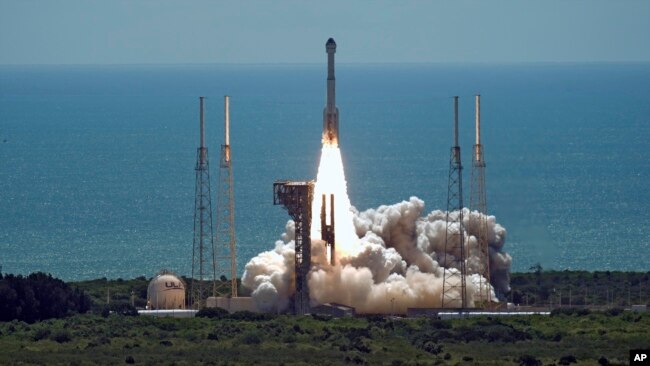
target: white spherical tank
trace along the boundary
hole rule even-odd
[[[171,274],[161,274],[153,278],[148,287],[148,300],[147,304],[149,309],[185,309],[185,286],[182,280]]]

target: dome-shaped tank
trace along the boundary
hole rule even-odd
[[[185,309],[185,284],[176,276],[169,273],[164,273],[158,275],[152,279],[148,287],[147,294],[148,301],[147,304],[149,309]]]

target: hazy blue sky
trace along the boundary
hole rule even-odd
[[[351,0],[299,1],[216,1],[60,0],[54,1],[0,0],[0,64],[217,63],[301,63],[324,62],[324,42],[332,35],[339,45],[338,60],[342,62],[451,62],[624,61],[650,61],[650,0],[625,1],[578,0],[540,1],[517,0],[509,1],[357,1]]]

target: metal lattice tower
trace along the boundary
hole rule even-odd
[[[204,97],[200,97],[200,145],[197,151],[195,196],[194,227],[190,297],[191,308],[200,309],[204,307],[208,292],[209,280],[214,288],[215,270],[215,257],[213,236],[212,215],[208,151],[205,142],[204,107]]]
[[[478,273],[486,279],[487,283],[480,282],[477,303],[482,307],[489,307],[491,303],[490,278],[490,264],[488,238],[487,203],[485,181],[485,164],[483,147],[480,140],[480,95],[476,95],[476,143],[474,146],[472,157],[472,176],[470,198],[470,210],[479,212],[478,219],[478,225],[476,235],[478,250],[479,266]]]
[[[274,205],[282,205],[287,209],[295,224],[295,283],[294,310],[296,315],[304,315],[310,313],[310,300],[307,276],[311,268],[311,239],[310,234],[311,218],[311,206],[313,197],[314,181],[302,182],[278,181],[274,183]]]
[[[217,199],[217,204],[216,237],[215,239],[217,256],[216,260],[217,274],[220,279],[216,283],[213,296],[222,296],[237,297],[237,278],[235,234],[234,213],[234,193],[230,142],[229,135],[230,131],[229,96],[224,96],[224,103],[225,129],[225,141],[221,148],[221,156],[219,168],[219,175]]]
[[[463,209],[462,176],[461,151],[458,141],[458,97],[454,96],[454,145],[451,149],[448,184],[448,193],[446,223],[445,253],[452,254],[454,260],[449,260],[449,255],[445,260],[445,265],[448,269],[444,271],[443,283],[442,307],[451,307],[463,309],[467,307],[466,274],[466,256],[464,242]]]

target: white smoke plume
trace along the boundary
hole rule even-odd
[[[441,307],[444,271],[459,271],[446,265],[459,253],[445,253],[446,211],[435,210],[423,217],[424,201],[412,196],[408,201],[359,212],[352,207],[352,219],[359,242],[357,250],[341,256],[334,267],[327,264],[324,242],[312,237],[312,268],[308,279],[312,306],[327,303],[339,303],[354,307],[360,313],[405,313],[408,307]],[[294,290],[294,222],[289,220],[285,232],[272,251],[263,252],[251,260],[246,267],[241,283],[253,291],[252,297],[261,311],[273,312],[286,310]],[[506,236],[506,230],[497,223],[494,216],[487,216],[492,299],[509,291],[509,275],[512,258],[502,250]],[[481,213],[464,209],[463,214],[466,253],[470,253],[467,259],[467,290],[469,306],[473,306],[479,290],[479,283],[486,285],[486,280],[478,274],[481,264],[478,258],[476,234]]]

